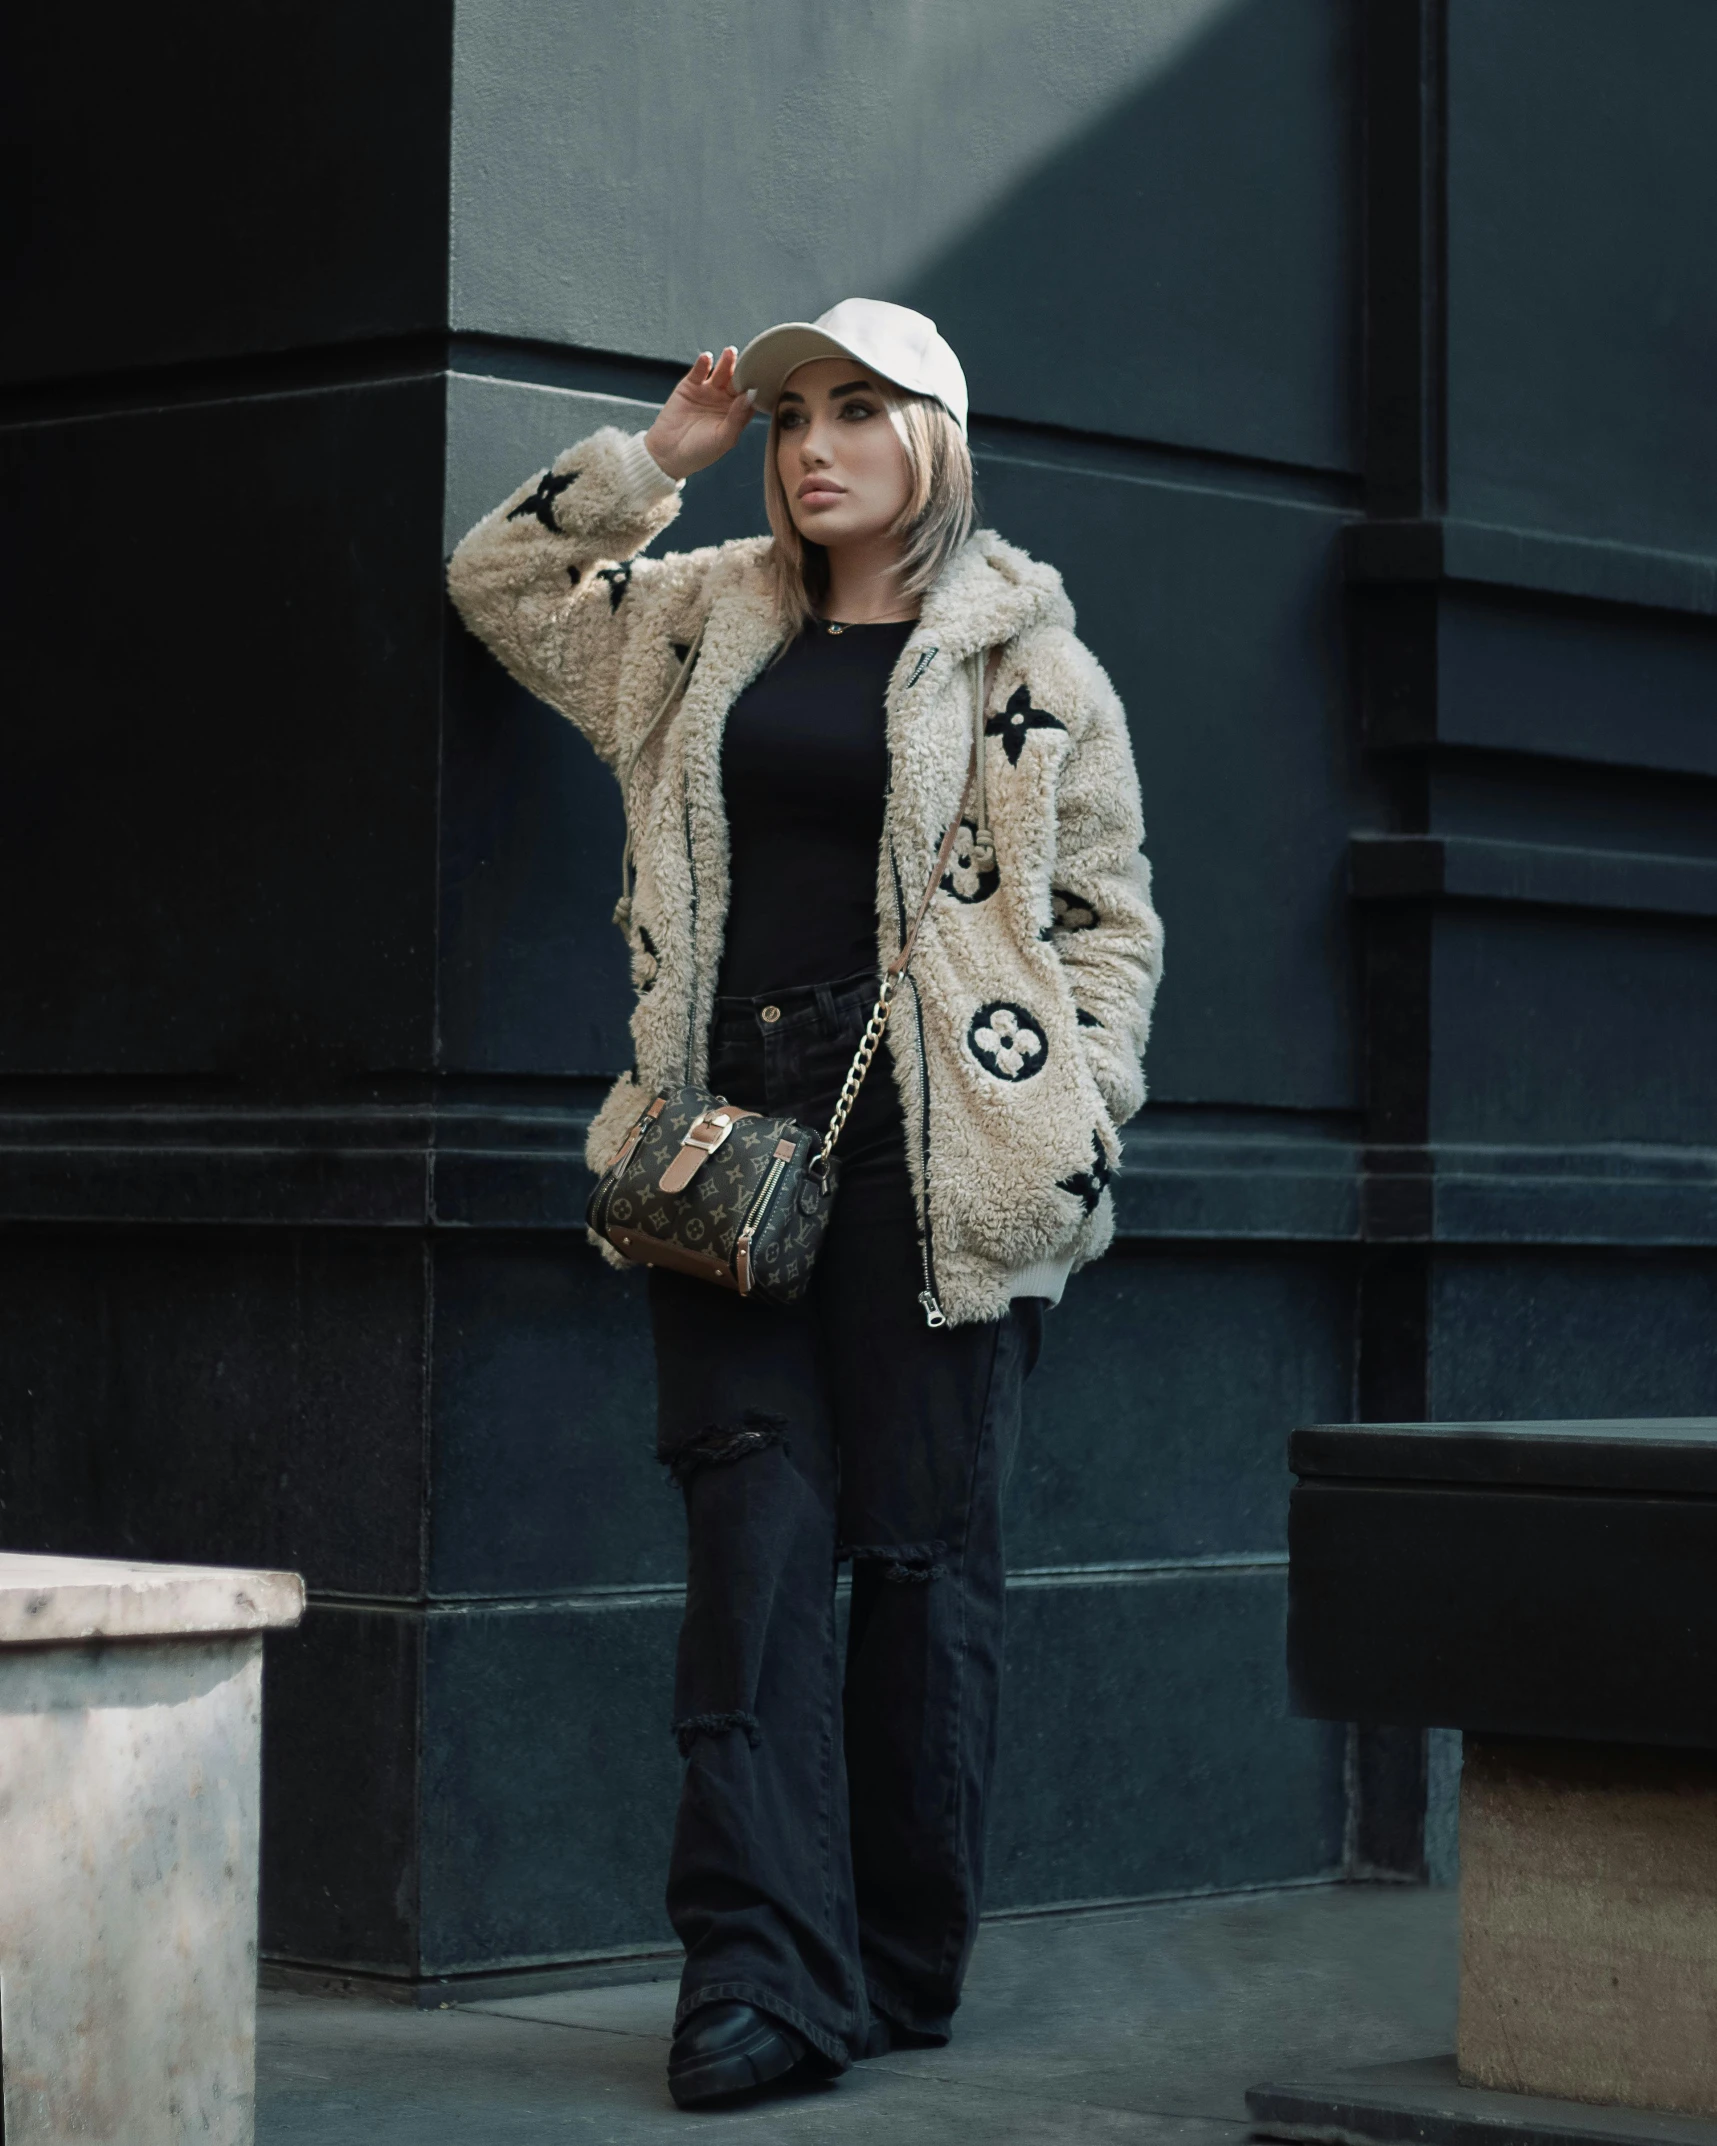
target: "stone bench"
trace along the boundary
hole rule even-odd
[[[1518,2138],[1716,2138],[1717,1964],[1717,1420],[1338,1426],[1297,1431],[1291,1443],[1289,1683],[1298,1712],[1334,1720],[1456,1728],[1463,1732],[1460,1826],[1461,1959],[1457,2047],[1452,2059],[1295,2086],[1260,2087],[1248,2098],[1257,2127],[1273,2135],[1346,2142]]]
[[[251,2146],[253,2136],[254,2050],[262,1632],[299,1621],[304,1593],[296,1575],[0,1553],[0,2072],[4,2146]]]

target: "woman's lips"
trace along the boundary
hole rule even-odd
[[[827,479],[808,479],[801,484],[796,495],[799,501],[804,504],[831,503],[844,495],[844,488]]]

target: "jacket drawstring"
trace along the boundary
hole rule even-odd
[[[656,713],[639,737],[624,762],[616,771],[620,790],[625,828],[621,864],[621,891],[613,915],[613,922],[624,932],[629,931],[632,905],[632,871],[635,851],[630,818],[630,782],[644,751],[681,696],[700,653],[708,617],[700,624]]]
[[[995,868],[995,846],[988,824],[986,775],[985,764],[987,703],[996,668],[995,651],[974,651],[974,723],[973,750],[975,769],[975,831],[973,847],[973,866],[981,874]]]

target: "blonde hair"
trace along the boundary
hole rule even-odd
[[[921,597],[970,535],[975,513],[973,469],[969,449],[957,423],[939,400],[907,392],[879,379],[876,385],[906,454],[911,484],[908,500],[895,527],[902,540],[901,589],[908,598]],[[826,548],[802,537],[793,521],[778,465],[779,405],[771,423],[764,474],[766,512],[773,538],[770,557],[783,646],[793,639],[826,598],[829,581]]]

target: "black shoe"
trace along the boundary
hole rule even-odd
[[[756,2089],[784,2076],[802,2062],[808,2052],[802,2038],[747,2002],[727,2001],[701,2006],[687,2020],[674,2037],[668,2065],[669,2090],[677,2106],[688,2107]]]

